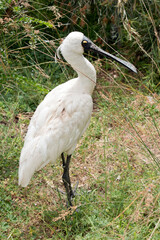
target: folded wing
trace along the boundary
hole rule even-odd
[[[62,152],[66,152],[69,156],[74,150],[78,141],[87,127],[89,123],[92,111],[93,104],[91,96],[87,94],[68,93],[64,94],[52,94],[52,92],[48,94],[48,95],[38,107],[33,116],[30,123],[21,154],[20,158],[19,175],[19,185],[23,186],[23,187],[27,186],[29,182],[35,171],[39,170],[43,167],[48,163],[54,163],[59,156],[60,156]]]

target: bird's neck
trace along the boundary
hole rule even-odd
[[[77,84],[79,85],[78,87],[83,90],[83,92],[89,93],[91,95],[93,91],[96,84],[96,71],[94,67],[83,55],[79,55],[75,54],[75,57],[73,54],[71,58],[70,56],[66,59],[67,61],[77,73],[78,75]]]

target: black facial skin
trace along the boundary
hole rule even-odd
[[[85,51],[89,51],[92,44],[93,44],[91,40],[84,36],[82,43],[81,43]]]
[[[137,70],[134,65],[131,64],[131,63],[121,59],[109,53],[108,53],[101,49],[92,42],[91,40],[84,36],[84,37],[81,44],[82,44],[83,47],[85,52],[90,50],[96,53],[97,53],[102,56],[116,61],[117,62],[121,64],[130,70],[135,73],[137,73]]]

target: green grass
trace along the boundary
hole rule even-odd
[[[159,7],[158,1],[92,1],[96,3],[86,5],[86,1],[77,1],[73,6],[72,1],[67,6],[65,1],[54,1],[55,8],[47,10],[52,3],[43,1],[28,1],[31,5],[3,0],[0,4],[1,49],[0,66],[0,107],[1,111],[0,122],[0,239],[21,240],[57,239],[76,240],[86,239],[127,240],[158,240],[160,233],[160,175],[159,171],[160,165],[160,117],[159,76],[159,39],[158,35]],[[139,69],[139,76],[131,75],[121,67],[102,59],[93,62],[98,74],[98,81],[94,95],[94,110],[90,125],[79,143],[73,156],[70,168],[73,186],[79,180],[77,195],[73,202],[74,206],[70,211],[66,207],[66,198],[56,190],[63,188],[62,179],[62,164],[60,160],[53,166],[47,166],[33,176],[29,186],[25,189],[18,186],[18,170],[19,158],[24,138],[30,118],[38,105],[52,88],[75,76],[72,70],[64,63],[60,66],[54,62],[55,51],[60,43],[60,39],[72,30],[81,30],[97,44],[110,52],[114,49],[116,54],[116,49]],[[44,40],[53,40],[52,45]],[[118,34],[116,39],[111,38]],[[5,17],[8,11],[9,17]],[[102,43],[98,37],[102,37]]]
[[[66,207],[65,197],[57,192],[57,188],[63,188],[61,177],[62,173],[61,161],[57,161],[55,165],[46,167],[34,175],[29,186],[25,189],[19,187],[17,180],[18,162],[21,149],[23,145],[23,139],[30,117],[36,106],[51,86],[51,79],[44,88],[44,82],[37,84],[33,80],[31,85],[22,84],[12,88],[12,94],[8,91],[3,92],[1,104],[2,109],[1,124],[1,151],[0,174],[1,178],[0,187],[0,220],[1,224],[0,239],[77,239],[147,239],[159,239],[160,226],[159,222],[160,208],[159,183],[160,179],[159,168],[159,125],[160,121],[159,114],[159,98],[156,94],[152,99],[146,95],[131,89],[125,90],[122,83],[118,88],[115,83],[107,81],[107,78],[101,76],[94,95],[95,108],[90,125],[77,147],[73,157],[70,170],[73,185],[79,180],[78,194],[74,200],[74,208],[69,211]],[[33,86],[36,93],[35,99],[28,100],[32,95]],[[28,113],[23,112],[27,105]],[[29,93],[27,97],[25,91]]]

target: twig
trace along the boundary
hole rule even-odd
[[[140,192],[136,198],[122,211],[118,216],[114,218],[112,222],[107,225],[108,227],[110,225],[116,220],[125,212],[130,208],[130,207],[140,196],[141,194],[142,196],[143,192]]]
[[[153,235],[155,232],[155,231],[157,228],[160,222],[160,217],[158,221],[155,226],[155,227],[152,232],[149,238],[147,239],[150,240],[151,240]]]

